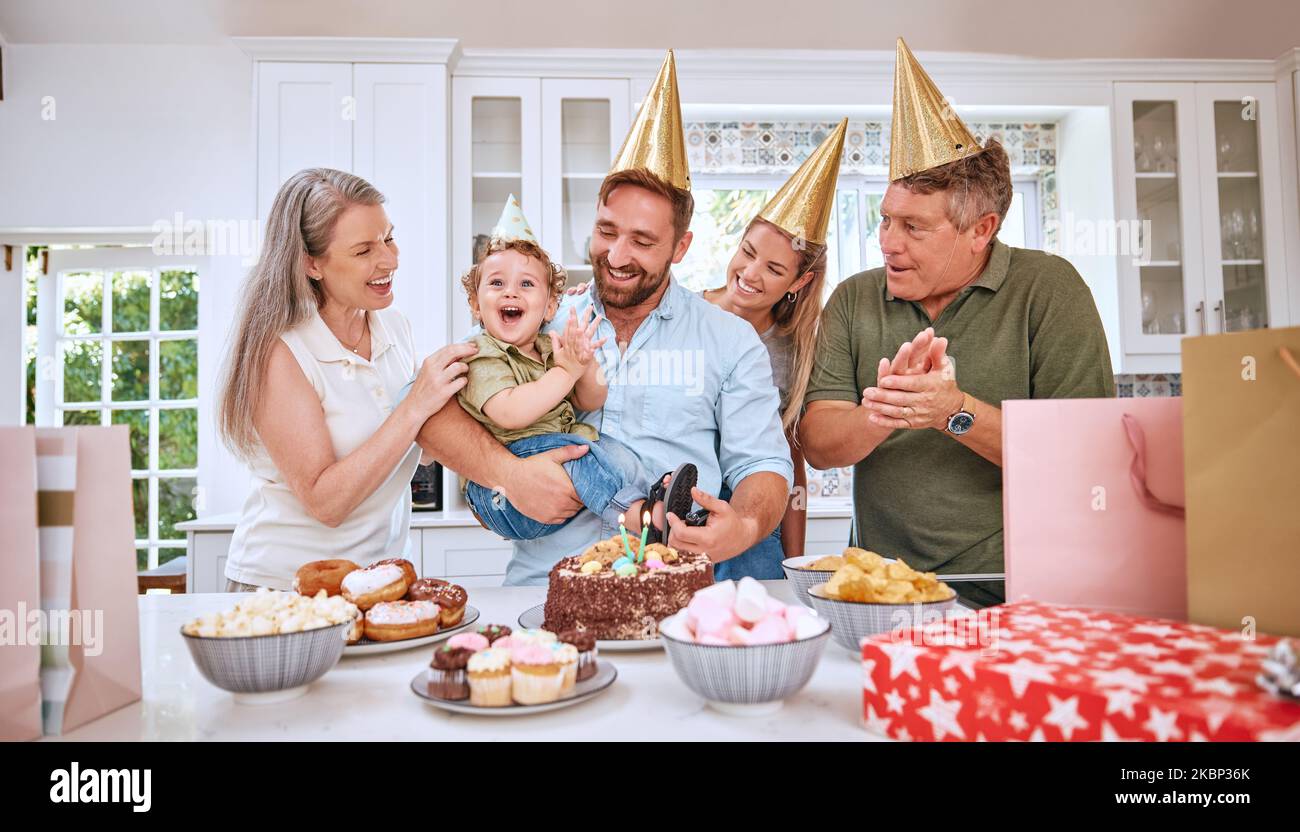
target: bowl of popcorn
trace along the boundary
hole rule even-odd
[[[834,572],[844,565],[845,561],[842,555],[806,555],[784,559],[781,564],[786,576],[794,587],[796,600],[811,609],[812,603],[807,593],[815,585],[826,582]]]
[[[824,651],[831,632],[831,624],[812,610],[773,599],[760,582],[746,576],[739,581],[724,581],[697,591],[686,608],[660,622],[660,633],[673,668],[686,686],[719,712],[744,716],[762,715],[778,710],[784,700],[801,690],[810,679]]]
[[[888,559],[874,552],[856,548],[847,548],[842,555],[843,562],[828,579],[809,588],[807,594],[815,610],[832,623],[834,640],[856,654],[861,648],[861,640],[867,636],[920,626],[931,616],[945,614],[956,606],[956,593],[933,572],[917,572],[900,559]]]
[[[314,598],[295,593],[262,589],[241,599],[232,610],[201,616],[183,625],[181,633],[200,674],[216,687],[233,693],[237,701],[248,704],[265,704],[284,701],[302,695],[310,684],[330,670],[341,659],[348,634],[359,622],[358,608],[340,596],[328,597],[322,589]]]

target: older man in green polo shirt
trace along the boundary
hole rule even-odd
[[[950,111],[900,111],[899,77],[934,90],[903,90],[911,107],[940,95],[900,41],[896,86],[891,182],[881,206],[880,242],[886,266],[844,279],[826,305],[799,435],[806,458],[815,468],[853,466],[856,545],[905,560],[914,568],[946,574],[999,573],[1003,571],[1001,402],[1009,399],[1110,397],[1115,391],[1105,334],[1089,288],[1068,261],[1046,253],[1009,247],[995,238],[1011,202],[1012,188],[1007,154],[995,141],[982,148]],[[1006,600],[1002,581],[953,582],[965,602],[980,607]],[[951,138],[946,152],[907,137],[909,129],[931,136],[945,129]]]

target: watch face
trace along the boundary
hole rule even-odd
[[[948,426],[949,432],[959,435],[968,432],[973,425],[974,416],[964,411],[963,411],[952,416],[949,421]]]

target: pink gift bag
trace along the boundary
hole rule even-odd
[[[29,613],[40,613],[41,603],[37,535],[36,439],[34,427],[0,429],[0,456],[5,470],[0,478],[0,614],[9,620],[0,624],[4,637],[0,645],[0,741],[28,740],[41,737],[42,729],[40,680],[41,651],[40,642],[29,637]]]
[[[1004,534],[1007,602],[1031,600],[1093,607],[1121,613],[1182,620],[1187,619],[1187,566],[1183,502],[1182,400],[1178,398],[1129,398],[1125,399],[1029,400],[1003,402]]]

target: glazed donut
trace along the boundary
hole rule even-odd
[[[448,584],[439,589],[433,599],[441,609],[441,626],[445,628],[458,625],[463,619],[468,596],[467,592],[463,587],[453,584]]]
[[[431,601],[392,601],[378,603],[365,613],[365,637],[374,641],[394,641],[431,635],[439,630],[439,606]]]
[[[322,589],[330,596],[341,595],[341,582],[346,575],[360,568],[356,563],[345,559],[331,559],[308,562],[297,570],[292,587],[295,592],[312,598]]]
[[[437,578],[425,577],[412,582],[409,587],[406,599],[410,601],[423,600],[436,600],[435,596],[440,588],[448,585],[447,581]]]
[[[394,564],[378,564],[350,572],[342,580],[342,593],[345,599],[355,604],[362,610],[367,610],[379,603],[399,600],[405,596],[408,586],[402,569]]]
[[[387,564],[395,565],[401,568],[408,586],[414,583],[418,578],[414,565],[408,560],[401,558],[391,558],[375,562],[369,566],[389,565]]]

